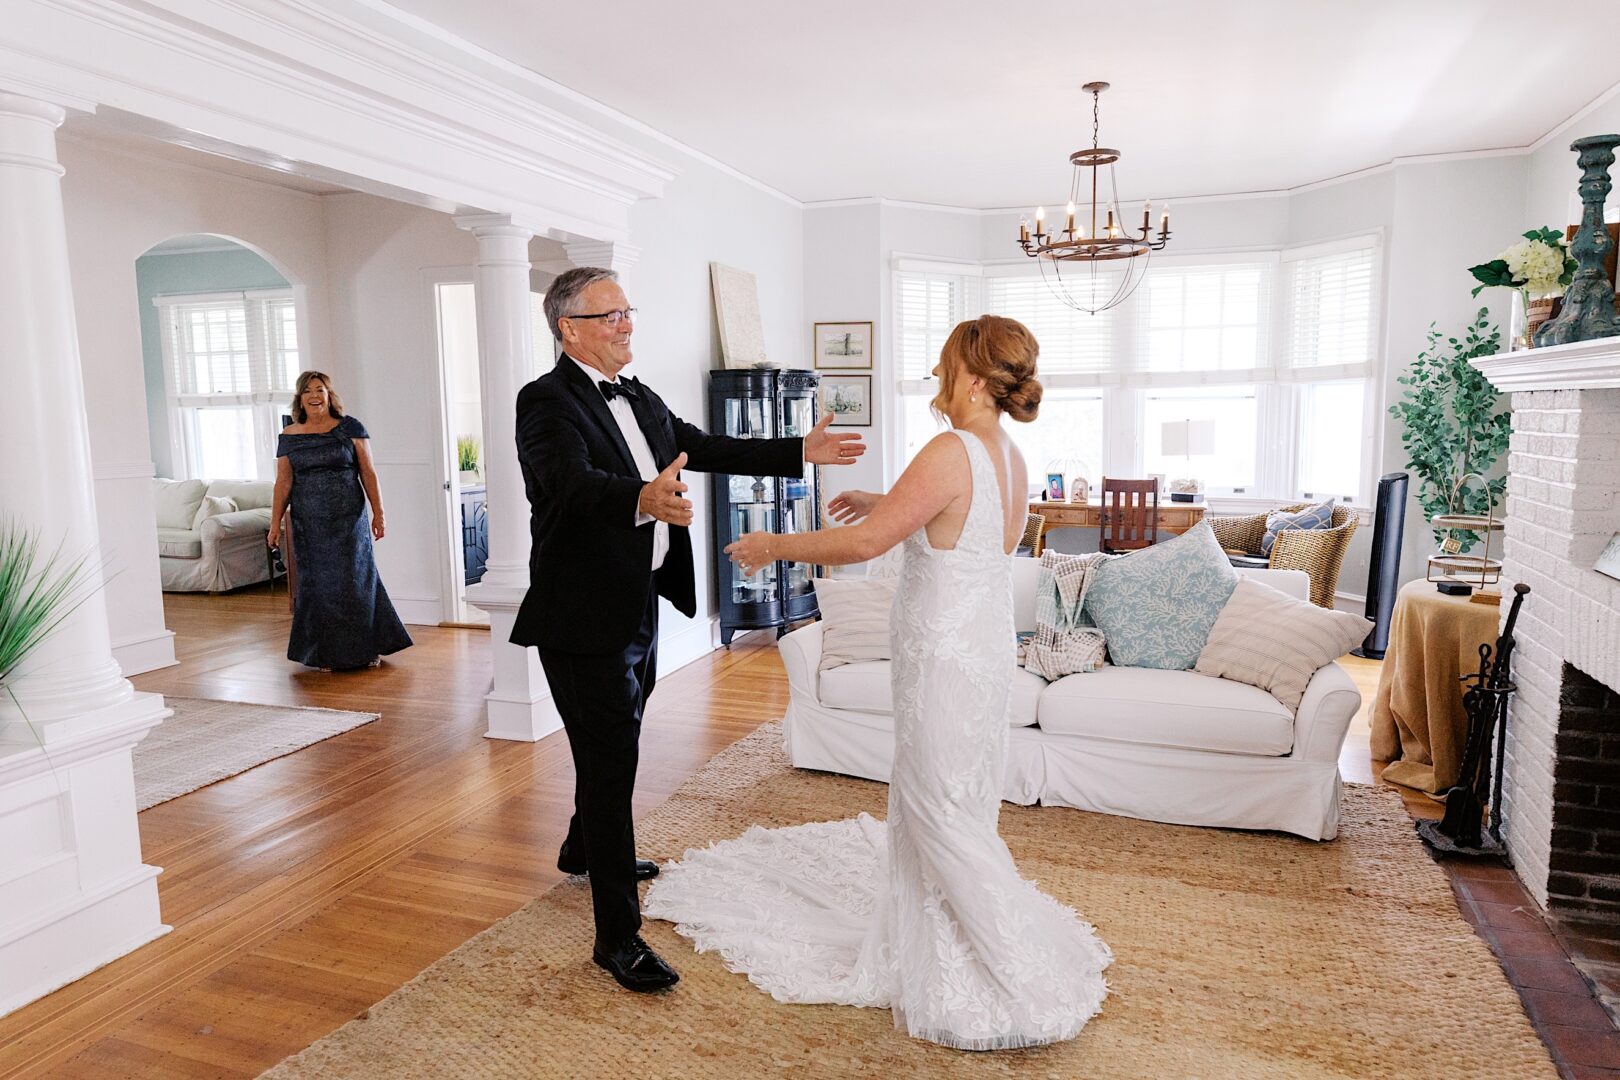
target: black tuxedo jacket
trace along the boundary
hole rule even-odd
[[[643,483],[622,433],[596,383],[566,354],[555,367],[523,388],[517,399],[516,442],[531,513],[530,585],[515,622],[511,642],[574,654],[600,655],[622,652],[638,629],[654,582],[651,566],[654,524],[634,525]],[[740,439],[710,435],[674,415],[653,391],[630,379],[639,391],[631,406],[660,470],[685,451],[689,468],[699,471],[794,477],[803,475],[802,438]],[[655,582],[658,592],[689,618],[697,610],[689,528],[670,525],[668,552]]]

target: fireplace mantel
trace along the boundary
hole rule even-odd
[[[1500,392],[1515,392],[1550,390],[1620,388],[1620,336],[1498,354],[1470,361]]]

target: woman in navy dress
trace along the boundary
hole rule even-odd
[[[326,671],[379,666],[380,657],[407,648],[413,643],[390,602],[375,565],[372,543],[385,535],[384,515],[366,429],[358,420],[345,414],[326,374],[308,370],[299,375],[292,404],[293,423],[280,434],[277,451],[277,475],[268,544],[279,546],[283,511],[291,502],[293,554],[299,575],[287,658]]]

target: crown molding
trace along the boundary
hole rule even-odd
[[[419,33],[436,39],[447,47],[501,72],[524,84],[554,95],[603,117],[627,129],[677,151],[683,155],[793,207],[802,209],[806,204],[797,198],[624,112],[502,56],[457,36],[440,26],[397,8],[383,0],[356,0],[362,5]]]
[[[1528,146],[1527,150],[1533,153],[1550,144],[1556,136],[1620,95],[1620,82],[1618,82],[1577,110],[1564,120],[1555,125],[1543,135]]]
[[[118,0],[13,0],[0,27],[0,73],[12,88],[50,87],[140,134],[442,210],[508,212],[550,233],[620,240],[629,233],[629,208],[642,198],[658,197],[679,172],[668,164],[558,111],[533,91],[514,90],[504,74],[466,54],[447,61],[442,41],[422,36],[396,18],[380,18],[378,5],[354,0],[156,0],[138,5]]]

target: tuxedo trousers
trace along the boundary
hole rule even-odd
[[[576,771],[575,806],[564,847],[573,861],[582,857],[589,873],[597,940],[613,945],[638,932],[642,922],[636,880],[632,798],[638,764],[639,737],[644,709],[656,682],[658,589],[652,588],[638,629],[622,652],[587,656],[540,648],[539,655],[555,704],[563,721]]]

